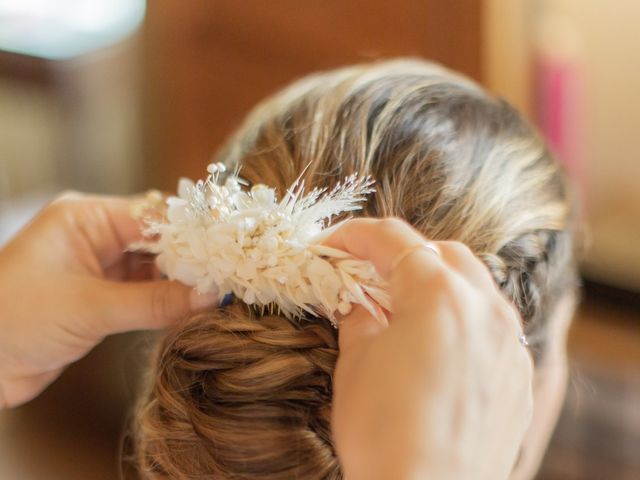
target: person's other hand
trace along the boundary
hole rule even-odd
[[[324,242],[374,263],[378,272],[390,281],[392,310],[388,326],[380,325],[362,306],[357,306],[339,325],[339,356],[334,377],[333,420],[332,426],[337,452],[346,478],[351,480],[400,479],[459,479],[492,480],[506,479],[513,467],[532,414],[532,359],[518,338],[522,333],[520,318],[515,309],[501,294],[487,269],[466,246],[456,242],[429,242],[406,222],[396,219],[354,219],[340,227]],[[437,252],[416,245],[434,245]]]
[[[86,354],[107,335],[131,330],[161,328],[200,308],[217,304],[216,295],[197,296],[192,289],[181,284],[160,279],[151,259],[123,252],[129,243],[140,239],[140,225],[130,215],[129,211],[132,200],[113,197],[87,196],[75,193],[67,193],[50,203],[14,238],[0,252],[0,408],[15,406],[32,399],[57,377],[66,366]]]

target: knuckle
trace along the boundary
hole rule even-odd
[[[404,220],[398,217],[393,216],[389,217],[386,217],[379,220],[380,229],[387,230],[392,232],[396,232],[400,230],[404,229],[408,227],[408,223]]]
[[[458,241],[448,240],[450,241],[443,242],[450,248],[454,251],[460,254],[471,254],[472,252],[471,248],[466,244],[462,242]]]
[[[446,292],[457,292],[460,286],[459,283],[451,271],[441,264],[435,264],[428,274],[428,284],[433,288]]]
[[[374,219],[366,218],[351,218],[339,226],[338,230],[344,237],[349,238],[355,235],[360,234],[367,229]]]
[[[365,227],[371,223],[372,219],[368,218],[351,218],[342,225],[339,228],[345,231],[355,229],[359,229]]]
[[[411,238],[412,236],[421,237],[406,220],[396,217],[386,217],[378,220],[377,230],[382,238],[396,238],[400,237]]]
[[[75,203],[83,198],[84,195],[81,192],[73,190],[65,190],[58,195],[53,201],[52,204],[62,204]]]
[[[473,256],[473,252],[469,246],[464,243],[458,241],[448,240],[446,241],[439,242],[439,247],[447,253],[461,260],[467,259]]]
[[[47,205],[46,210],[51,213],[62,213],[67,211],[76,204],[84,198],[83,194],[79,192],[72,190],[66,190],[61,193],[55,198]]]

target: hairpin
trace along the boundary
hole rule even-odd
[[[132,215],[143,222],[144,241],[130,245],[129,249],[156,254],[156,265],[168,278],[196,288],[198,292],[217,291],[221,296],[230,294],[262,311],[278,311],[290,318],[301,318],[306,313],[327,318],[336,325],[336,311],[343,315],[350,312],[353,303],[360,303],[377,319],[385,321],[381,307],[390,310],[388,286],[370,262],[355,258],[346,252],[321,244],[322,240],[341,223],[331,224],[337,214],[359,210],[367,195],[375,191],[371,177],[350,175],[332,189],[316,188],[305,194],[305,182],[299,177],[278,201],[275,188],[260,184],[247,188],[248,184],[236,172],[227,174],[224,163],[209,164],[207,178],[196,182],[183,178],[179,180],[177,195],[165,198],[157,191],[149,192],[144,201],[132,208]]]

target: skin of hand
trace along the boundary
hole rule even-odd
[[[35,397],[60,375],[66,366],[84,356],[107,335],[132,330],[162,328],[178,320],[190,312],[218,304],[216,294],[198,296],[192,289],[176,282],[161,280],[152,260],[123,252],[128,244],[141,238],[140,224],[130,216],[131,199],[101,196],[89,196],[71,192],[62,195],[48,205],[0,251],[0,408],[16,406]]]
[[[428,242],[437,248],[439,255],[426,248],[413,248],[428,241],[403,220],[392,219],[356,219],[346,222],[325,240],[327,244],[373,262],[379,273],[390,282],[392,311],[388,325],[381,325],[360,305],[342,319],[339,328],[339,356],[335,371],[332,427],[337,452],[346,478],[350,480],[401,479],[457,479],[498,480],[508,478],[516,461],[523,438],[531,420],[533,365],[529,352],[520,344],[521,320],[515,309],[502,295],[485,267],[466,246],[456,242]]]

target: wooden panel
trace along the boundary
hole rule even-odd
[[[532,56],[531,33],[532,13],[534,9],[533,0],[484,0],[483,23],[482,27],[483,39],[483,80],[488,89],[494,93],[505,98],[529,118],[533,120],[532,69]]]
[[[314,71],[351,63],[386,57],[416,55],[435,59],[478,79],[481,71],[480,45],[481,3],[476,0],[401,0],[394,2],[375,0],[364,2],[334,0],[301,2],[293,0],[266,2],[255,0],[238,2],[232,0],[190,2],[166,0],[162,2],[150,2],[145,31],[147,50],[147,133],[149,178],[157,185],[172,188],[177,175],[199,176],[214,150],[257,101],[295,78]]]

